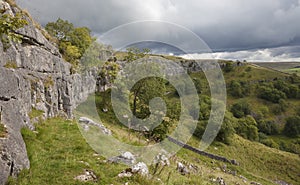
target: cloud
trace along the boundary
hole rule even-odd
[[[287,47],[281,47],[268,49],[250,50],[241,51],[227,52],[201,53],[203,54],[191,54],[181,55],[181,57],[188,59],[218,59],[237,60],[241,61],[245,60],[249,62],[299,62],[300,60],[300,46],[291,46]]]
[[[27,8],[33,15],[37,19],[44,25],[50,21],[54,21],[59,17],[69,20],[79,26],[86,26],[91,28],[94,33],[101,34],[115,27],[129,22],[145,20],[158,20],[167,21],[181,25],[191,30],[201,37],[214,51],[234,51],[259,48],[275,47],[295,45],[300,45],[300,26],[299,22],[300,14],[300,0],[254,0],[250,1],[232,0],[162,0],[128,0],[124,1],[116,0],[87,0],[83,1],[75,0],[19,0],[18,3],[23,7]],[[141,33],[146,30],[141,29]],[[155,32],[155,27],[151,31]]]

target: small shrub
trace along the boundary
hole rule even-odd
[[[233,71],[234,67],[233,62],[226,62],[224,69],[224,71],[228,73],[229,72]]]
[[[44,111],[38,110],[36,108],[32,108],[32,110],[29,114],[30,119],[38,118],[39,117],[43,115]]]
[[[241,118],[245,116],[250,114],[251,113],[251,109],[249,104],[247,102],[241,101],[243,102],[239,102],[232,105],[231,110],[231,111],[236,118]]]
[[[250,72],[252,69],[250,66],[245,69],[246,72]]]
[[[287,117],[286,125],[285,123],[284,131],[283,131],[286,136],[291,137],[298,137],[296,136],[300,135],[300,117],[298,116],[293,116],[288,118]]]
[[[270,139],[263,139],[265,140],[261,140],[260,142],[265,145],[269,147],[279,149],[279,146],[274,140]]]
[[[44,80],[44,87],[47,89],[53,86],[54,84],[54,82],[51,76],[49,76],[45,79]]]
[[[16,0],[5,0],[9,5],[13,7],[17,7],[17,5],[15,1]]]
[[[13,61],[8,61],[4,66],[5,68],[9,68],[14,69],[18,68],[17,63]]]
[[[2,138],[6,136],[6,132],[7,132],[5,127],[1,122],[0,124],[0,138]]]

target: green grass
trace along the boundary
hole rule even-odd
[[[246,140],[238,136],[234,136],[232,144],[228,146],[220,143],[216,143],[209,148],[209,152],[219,155],[224,156],[230,159],[236,159],[240,164],[240,166],[235,166],[226,164],[229,168],[238,172],[238,174],[247,177],[249,180],[259,182],[263,184],[273,184],[273,180],[283,180],[287,182],[292,182],[295,184],[299,179],[297,172],[300,168],[300,161],[297,155],[270,148],[259,143]],[[209,183],[211,173],[214,177],[223,176],[229,184],[242,183],[242,180],[231,175],[225,174],[216,169],[224,165],[224,163],[218,162],[191,152],[185,149],[181,149],[176,156],[181,160],[184,160],[193,164],[195,164],[201,167],[202,173],[198,174],[192,178],[200,178]],[[111,130],[119,135],[119,139],[128,143],[127,130],[122,130],[123,126],[119,125],[117,119],[113,116],[113,112],[104,113],[99,110],[99,114],[102,120]],[[96,96],[90,96],[89,100],[79,106],[77,110],[83,115],[90,117],[98,117],[97,112],[93,111],[95,104],[93,101],[100,101],[102,97]],[[188,144],[198,147],[199,143],[198,139],[193,137]],[[164,179],[170,171],[172,173],[172,168],[167,168],[162,175]],[[173,182],[177,177],[178,182],[185,178],[177,175],[173,178]],[[258,106],[264,105],[264,102],[260,103],[258,99],[256,99]],[[133,133],[131,140],[134,140],[138,136]],[[194,79],[198,74],[193,74]],[[213,149],[217,146],[218,150]],[[121,134],[125,137],[120,137]],[[211,164],[212,160],[214,164]],[[173,169],[177,167],[174,166]]]
[[[237,67],[234,68],[233,71],[226,73],[224,73],[224,75],[226,82],[230,82],[232,80],[242,80],[246,81],[248,80],[252,81],[267,80],[272,80],[275,78],[283,78],[288,76],[287,74],[281,73],[278,71],[250,64],[246,64],[248,65],[245,65]]]
[[[108,164],[103,162],[104,158],[94,155],[95,153],[89,146],[81,135],[76,123],[77,122],[54,118],[36,125],[37,132],[32,132],[28,130],[21,130],[26,144],[29,158],[31,162],[31,168],[28,170],[23,170],[17,179],[10,179],[10,184],[81,184],[78,182],[74,181],[74,177],[82,173],[84,169],[93,170],[99,178],[98,184],[123,184],[127,182],[130,184],[161,184],[155,179],[159,178],[164,183],[169,182],[169,184],[212,184],[211,178],[223,177],[227,184],[244,184],[239,175],[248,178],[248,184],[252,181],[260,182],[265,185],[273,184],[274,180],[281,180],[295,184],[299,183],[300,160],[298,155],[293,154],[270,148],[259,143],[246,140],[236,135],[233,138],[231,145],[225,145],[217,142],[208,148],[209,152],[226,157],[230,159],[235,159],[241,164],[238,166],[227,164],[227,168],[233,171],[237,171],[237,176],[225,173],[219,169],[226,164],[194,153],[185,149],[181,149],[171,161],[171,166],[164,168],[160,174],[154,176],[151,180],[140,176],[135,176],[131,178],[119,179],[116,175],[128,167],[120,164]],[[103,124],[112,131],[114,137],[119,140],[126,143],[136,145],[146,145],[146,139],[144,136],[140,138],[138,133],[134,132],[128,138],[128,129],[118,121],[112,110],[105,113],[100,109],[103,107],[103,99],[108,98],[101,93],[89,97],[87,101],[80,105],[76,110],[76,115],[89,117],[96,120],[100,117]],[[288,75],[260,67],[250,65],[237,67],[231,72],[223,74],[227,83],[234,79],[238,79],[253,82],[254,85],[260,79],[271,80],[275,78],[286,78]],[[252,93],[243,100],[250,102],[252,110],[258,111],[262,106],[268,107],[269,111],[267,117],[274,118],[279,122],[283,122],[285,117],[293,114],[297,111],[291,108],[286,112],[279,115],[272,114],[272,108],[274,104],[257,98],[255,93]],[[176,161],[186,161],[187,163],[197,165],[200,170],[188,176],[182,176],[176,170]],[[197,80],[201,82],[201,94],[209,95],[208,83],[204,78],[204,73],[191,73],[192,79]],[[285,141],[289,144],[293,140],[281,136],[268,136],[276,142]],[[33,109],[29,116],[33,118],[41,116],[43,112]],[[287,100],[291,107],[297,107],[299,104],[299,100]],[[228,96],[228,107],[240,99]],[[167,95],[167,101],[176,101],[177,99],[172,92]],[[199,143],[198,139],[194,137],[188,143],[197,147]],[[154,167],[150,166],[150,173],[154,174]],[[172,87],[167,87],[168,91],[173,91]],[[87,162],[89,166],[80,162],[81,161]],[[252,90],[256,90],[253,84]]]
[[[82,173],[86,169],[93,170],[99,179],[96,184],[113,184],[120,185],[129,182],[129,184],[160,184],[157,178],[159,178],[164,182],[166,182],[170,173],[170,184],[209,184],[209,182],[204,180],[198,175],[193,175],[190,177],[181,176],[175,169],[175,161],[172,161],[172,165],[165,170],[164,169],[160,175],[155,175],[151,180],[137,175],[133,177],[121,179],[117,177],[118,173],[127,168],[127,166],[120,164],[112,164],[104,162],[102,157],[95,155],[95,153],[86,142],[82,136],[77,126],[76,122],[66,120],[59,118],[53,118],[55,119],[50,119],[36,125],[36,132],[33,132],[27,129],[22,129],[22,134],[26,144],[29,158],[31,163],[30,169],[22,171],[16,179],[10,178],[8,183],[9,185],[13,184],[24,185],[30,184],[34,185],[47,184],[54,184],[59,185],[70,184],[95,184],[93,183],[81,183],[73,179]],[[154,168],[150,166],[150,172],[154,173]]]
[[[300,73],[300,68],[290,68],[292,69],[281,70],[284,72],[292,74],[297,74],[299,77]]]
[[[291,74],[296,73],[294,74],[300,75],[300,71],[299,66],[300,66],[300,62],[262,62],[258,63],[253,63],[255,64],[263,67],[267,67],[276,70]]]
[[[236,159],[240,164],[240,168],[255,176],[260,177],[264,179],[273,181],[276,180],[283,180],[290,183],[295,184],[299,183],[300,181],[299,173],[300,169],[300,159],[298,155],[290,153],[267,147],[262,144],[256,142],[252,142],[244,139],[238,136],[235,136],[233,142],[230,146],[222,144],[216,144],[210,147],[209,151],[232,159]],[[213,148],[215,147],[219,148],[216,150]]]
[[[98,184],[108,184],[112,183],[119,184],[125,183],[125,180],[116,179],[117,174],[127,167],[117,164],[111,164],[103,163],[103,158],[94,155],[95,153],[89,146],[81,135],[76,123],[58,118],[55,118],[36,125],[37,133],[31,131],[26,129],[22,129],[22,134],[26,143],[28,154],[31,164],[31,168],[28,170],[23,170],[17,179],[10,179],[10,184],[69,184],[83,184],[85,183],[76,182],[74,178],[82,173],[84,169],[88,169],[93,170],[98,177],[100,177]],[[81,161],[87,162],[89,165],[79,162]]]
[[[38,118],[42,116],[44,112],[45,111],[37,110],[36,108],[32,108],[32,110],[29,114],[30,119]]]

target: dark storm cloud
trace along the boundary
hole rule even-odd
[[[299,22],[300,16],[300,0],[253,0],[249,1],[235,0],[152,0],[80,0],[19,0],[19,4],[23,7],[28,9],[33,15],[37,19],[43,24],[55,20],[59,17],[69,20],[77,25],[90,27],[96,33],[101,34],[115,27],[129,22],[145,20],[161,20],[170,22],[181,25],[191,30],[201,37],[215,51],[233,51],[249,49],[286,46],[295,45],[300,45],[300,26]],[[143,28],[141,28],[141,33],[143,32]]]

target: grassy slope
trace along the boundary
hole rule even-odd
[[[117,164],[109,164],[103,161],[104,158],[97,156],[93,150],[89,146],[81,135],[76,123],[71,121],[67,121],[59,118],[51,119],[37,125],[37,134],[26,129],[22,130],[23,137],[26,143],[29,158],[31,162],[31,168],[28,170],[23,170],[17,179],[10,179],[9,184],[31,184],[35,185],[42,184],[55,184],[59,185],[70,184],[89,184],[87,183],[80,183],[73,178],[82,173],[84,169],[93,170],[99,178],[98,184],[123,184],[127,182],[130,184],[160,184],[156,179],[152,180],[137,176],[130,178],[121,179],[117,177],[118,173],[127,168],[125,165]],[[172,161],[172,167],[162,171],[162,173],[159,177],[162,181],[166,182],[170,171],[174,172],[170,176],[169,184],[209,184],[208,182],[199,177],[199,175],[192,175],[190,178],[179,175],[175,170],[175,161]]]
[[[37,134],[27,130],[23,130],[22,133],[26,143],[31,164],[30,170],[23,170],[17,180],[11,179],[10,184],[82,184],[73,180],[73,178],[81,173],[85,169],[93,170],[100,179],[97,184],[123,184],[128,181],[131,184],[157,184],[156,180],[149,180],[140,177],[120,179],[115,176],[120,172],[127,167],[119,164],[108,164],[102,161],[105,159],[94,155],[95,153],[84,140],[80,133],[76,123],[71,121],[67,121],[57,118],[45,121],[37,125]],[[280,179],[296,184],[300,179],[296,177],[300,167],[300,161],[298,156],[293,154],[288,153],[269,148],[261,144],[248,141],[237,136],[231,146],[226,146],[222,144],[216,144],[210,147],[209,151],[213,153],[225,156],[231,159],[235,159],[240,162],[240,166],[235,166],[227,164],[227,169],[236,170],[238,174],[246,177],[250,180],[260,182],[264,184],[272,184],[272,180]],[[171,172],[169,184],[210,184],[210,178],[223,177],[228,184],[242,183],[242,179],[237,176],[233,176],[229,174],[224,173],[219,169],[225,164],[196,154],[182,148],[178,153],[176,158],[180,161],[184,160],[199,167],[199,171],[189,177],[181,176],[175,169],[175,159],[171,159],[171,166],[163,170],[160,176],[156,176],[166,183],[167,177]],[[191,142],[196,146],[197,141],[194,137]],[[87,162],[89,165],[85,164],[79,161]]]
[[[300,66],[300,62],[257,62],[259,63],[254,63],[254,64],[264,67],[268,67],[276,70],[281,71],[292,74],[293,73],[295,73],[299,75],[300,73],[300,69],[296,67],[298,67]]]
[[[253,111],[259,111],[261,107],[266,107],[270,110],[266,118],[271,118],[275,119],[277,123],[283,124],[285,122],[285,118],[293,115],[296,113],[297,109],[300,105],[300,101],[292,99],[285,99],[289,105],[288,111],[278,114],[273,113],[273,109],[275,108],[276,104],[270,102],[259,98],[257,98],[257,94],[255,92],[256,85],[260,79],[261,80],[271,81],[276,78],[283,79],[290,77],[288,74],[280,73],[280,72],[250,64],[248,65],[235,68],[232,72],[224,73],[224,77],[227,84],[228,83],[233,80],[237,80],[244,81],[252,83],[251,88],[251,94],[244,98],[234,98],[228,94],[227,99],[227,107],[229,108],[234,103],[238,101],[245,100],[249,103]]]
[[[76,124],[70,121],[66,121],[59,119],[51,119],[37,126],[37,134],[24,129],[23,133],[31,163],[31,169],[23,171],[17,180],[12,180],[11,184],[46,184],[76,184],[80,184],[72,179],[81,173],[85,169],[92,169],[101,180],[97,184],[123,184],[128,181],[131,184],[156,184],[157,181],[148,181],[144,178],[138,177],[126,179],[120,179],[116,178],[117,174],[127,167],[126,166],[114,164],[108,164],[104,163],[102,158],[93,156],[94,152],[87,144],[81,136]],[[212,153],[218,154],[238,161],[240,166],[227,165],[228,169],[237,171],[238,175],[242,175],[246,177],[251,181],[261,182],[263,184],[271,184],[275,180],[283,180],[295,184],[299,182],[300,161],[299,156],[267,147],[258,143],[248,141],[236,135],[233,143],[229,146],[222,144],[216,143],[207,149]],[[200,170],[198,173],[189,177],[181,176],[175,169],[175,159],[171,161],[171,167],[164,169],[158,177],[165,183],[170,173],[170,184],[211,184],[210,178],[223,177],[228,184],[243,183],[239,177],[224,173],[220,169],[224,164],[193,153],[182,148],[177,155],[177,160],[184,160],[188,162],[199,166]],[[113,131],[115,137],[124,142],[136,144],[139,139],[137,134],[133,133],[129,142],[128,138],[127,129],[118,123],[115,118],[113,112],[103,113],[102,111],[94,112],[95,101],[101,101],[101,97],[95,97],[91,96],[85,103],[78,107],[77,114],[88,116],[92,118],[97,118],[99,113],[104,124]],[[242,66],[229,73],[224,74],[227,82],[233,79],[251,80],[270,79],[277,77],[284,77],[287,75],[255,66],[252,66],[250,71],[246,70],[249,66]],[[251,103],[251,107],[255,109],[261,106],[273,106],[259,99],[254,94],[247,98]],[[193,146],[198,146],[198,139],[192,138],[190,142]],[[233,99],[235,98],[228,96],[228,106],[237,100]],[[203,78],[203,74],[192,74],[192,78]],[[83,161],[88,162],[90,166],[88,166],[78,161]],[[207,87],[203,87],[204,91],[207,93]],[[292,103],[298,105],[298,101]],[[288,111],[287,115],[292,114]]]

